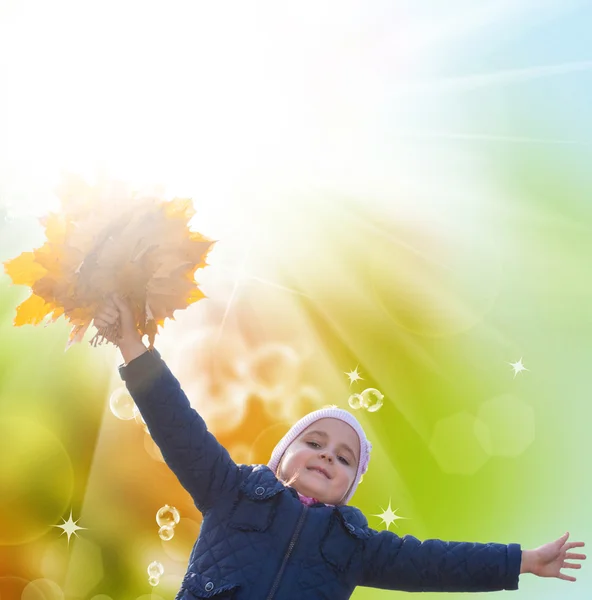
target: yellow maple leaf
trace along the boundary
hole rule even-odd
[[[21,255],[5,263],[5,271],[12,279],[14,284],[21,285],[27,285],[36,280],[44,276],[48,271],[37,262],[33,252],[23,252]]]
[[[151,347],[158,329],[177,310],[186,308],[204,296],[194,279],[195,271],[206,266],[206,257],[215,242],[188,227],[195,213],[192,200],[178,197],[168,201],[157,195],[142,196],[126,188],[123,184],[102,179],[93,185],[76,176],[66,177],[58,191],[61,202],[61,212],[48,214],[42,221],[45,228],[46,241],[43,246],[5,262],[4,267],[14,284],[29,286],[34,293],[17,308],[14,325],[39,324],[48,318],[51,323],[63,315],[72,326],[68,345],[80,341],[98,309],[110,294],[117,293],[128,300],[134,312],[139,333],[148,335]],[[110,332],[99,332],[90,343],[101,343]]]
[[[48,303],[42,298],[32,293],[28,298],[17,307],[17,313],[14,322],[16,326],[27,324],[38,324],[42,322],[46,316],[52,312],[55,307]]]

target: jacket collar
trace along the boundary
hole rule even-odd
[[[254,500],[264,500],[284,491],[288,491],[298,498],[296,490],[287,487],[280,481],[276,477],[267,465],[254,465],[252,469],[251,473],[246,477],[241,486],[241,490],[250,498]],[[334,510],[347,528],[353,533],[360,537],[363,531],[368,529],[368,523],[366,518],[358,508],[346,505],[334,506]]]
[[[280,492],[284,491],[286,488],[275,476],[273,472],[265,465],[254,465],[250,474],[245,479],[241,485],[240,489],[250,498],[256,500],[264,500],[273,496]]]

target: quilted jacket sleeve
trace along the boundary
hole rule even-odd
[[[427,540],[422,542],[411,536],[400,537],[388,531],[374,532],[366,542],[363,559],[363,580],[359,585],[393,590],[435,592],[480,592],[517,589],[521,562],[521,547],[517,544],[506,545],[491,543],[446,542],[436,539]]]
[[[239,470],[227,452],[207,429],[205,422],[191,406],[177,379],[172,374],[156,350],[146,352],[118,370],[146,423],[153,439],[160,449],[166,462],[184,487],[191,495],[198,509],[204,514],[223,495],[231,492],[238,483]]]

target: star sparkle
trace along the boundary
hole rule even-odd
[[[63,523],[59,525],[52,525],[55,527],[63,529],[62,535],[66,532],[68,539],[68,546],[72,535],[77,535],[76,531],[80,530],[84,530],[88,528],[79,527],[77,524],[78,521],[73,521],[72,516],[72,511],[70,511],[70,515],[68,520],[63,520]]]
[[[391,507],[391,500],[389,499],[388,509],[384,510],[382,514],[376,514],[372,516],[379,517],[386,526],[387,530],[389,530],[390,525],[394,523],[396,527],[395,521],[399,519],[407,519],[404,517],[402,517],[396,514],[396,508],[394,512]]]
[[[512,367],[514,371],[514,378],[519,373],[523,371],[529,371],[524,366],[522,362],[522,357],[518,362],[514,363],[509,363]]]
[[[350,383],[350,385],[356,381],[362,381],[363,379],[360,375],[358,371],[358,365],[354,370],[349,372],[345,372],[345,373],[349,379]]]

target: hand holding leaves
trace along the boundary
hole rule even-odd
[[[36,324],[64,317],[72,324],[69,344],[80,341],[94,317],[109,319],[114,317],[113,313],[98,315],[107,298],[116,292],[127,298],[132,308],[138,330],[147,336],[152,347],[158,328],[179,309],[183,309],[204,297],[195,280],[195,271],[206,266],[206,258],[214,242],[190,229],[188,225],[195,213],[191,200],[178,198],[166,201],[160,196],[141,196],[104,180],[93,186],[74,177],[65,181],[60,193],[62,208],[59,213],[50,213],[43,221],[47,240],[43,246],[6,262],[4,268],[15,284],[30,286],[32,295],[18,306],[14,325]],[[117,331],[100,328],[99,334],[90,342],[94,344],[117,339]]]
[[[113,294],[99,309],[94,318],[93,323],[103,337],[120,348],[126,364],[147,350],[142,341],[142,334],[138,327],[131,307],[127,300],[123,299],[118,294]]]

